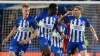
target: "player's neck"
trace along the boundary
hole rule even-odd
[[[79,19],[81,17],[81,13],[79,16],[75,16]]]
[[[51,14],[52,13],[48,12],[48,15],[51,16]]]
[[[48,11],[48,15],[51,16],[55,15],[53,14],[52,13]]]
[[[23,19],[26,20],[28,18],[24,16],[23,15]]]

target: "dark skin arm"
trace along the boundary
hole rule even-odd
[[[59,24],[61,24],[65,17],[71,15],[72,15],[72,11],[68,11],[68,12],[64,14],[64,15],[59,18],[58,23]]]

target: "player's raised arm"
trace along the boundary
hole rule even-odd
[[[58,21],[59,24],[61,24],[65,17],[69,15],[72,15],[72,11],[69,11],[62,16],[60,18]]]
[[[92,25],[90,25],[90,28],[89,28],[93,35],[96,42],[97,44],[98,40],[97,34],[96,34],[94,29]]]

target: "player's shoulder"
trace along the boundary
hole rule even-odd
[[[28,16],[28,21],[32,22],[30,21],[36,21],[35,17],[33,16]]]
[[[43,14],[48,14],[48,12],[47,11],[43,11],[38,14],[45,15]]]
[[[15,20],[19,21],[23,19],[23,18],[24,17],[20,16]]]
[[[85,21],[89,19],[88,18],[84,16],[81,16],[81,19]]]
[[[33,20],[34,18],[34,16],[28,16],[28,19]]]

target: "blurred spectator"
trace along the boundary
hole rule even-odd
[[[12,24],[14,20],[14,16],[13,15],[9,15],[11,16],[8,16],[8,23],[11,24]]]

